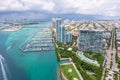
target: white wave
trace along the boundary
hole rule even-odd
[[[0,60],[4,60],[5,59],[1,56],[3,55],[0,55]]]
[[[3,78],[3,80],[8,80],[6,72],[3,64],[4,58],[3,59],[2,55],[0,55],[0,61],[1,67]]]
[[[7,51],[11,48],[11,44],[9,47],[8,45]]]

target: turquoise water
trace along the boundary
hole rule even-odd
[[[55,51],[49,51],[35,52],[23,53],[20,49],[21,46],[27,42],[31,41],[30,40],[34,35],[36,33],[39,31],[40,31],[39,27],[49,26],[52,24],[48,22],[46,23],[36,24],[32,25],[28,25],[24,28],[18,31],[12,32],[0,32],[0,38],[1,36],[0,43],[0,54],[5,58],[5,62],[6,66],[5,67],[7,74],[8,80],[57,80],[57,72],[58,64]]]
[[[78,56],[83,60],[89,63],[93,64],[94,62],[95,61],[88,58],[82,54],[78,53]]]
[[[5,27],[10,25],[6,24],[0,23],[0,26],[5,26]]]

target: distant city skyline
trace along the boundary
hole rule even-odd
[[[32,19],[40,18],[45,19],[52,19],[50,18],[58,16],[62,17],[65,16],[65,18],[76,19],[75,16],[76,18],[79,14],[80,19],[112,19],[119,19],[120,17],[120,10],[119,6],[120,2],[119,0],[90,0],[92,1],[86,0],[54,0],[34,0],[36,1],[30,0],[1,0],[0,3],[0,18],[3,19],[9,19],[9,17],[14,19],[16,16],[19,19],[25,19],[23,18]],[[67,14],[67,18],[66,16]]]

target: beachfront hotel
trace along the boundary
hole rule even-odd
[[[78,48],[80,51],[87,52],[101,52],[103,47],[103,31],[101,30],[94,30],[96,29],[90,30],[86,29],[82,29],[81,31],[80,29],[79,35],[78,44]]]

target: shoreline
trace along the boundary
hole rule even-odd
[[[7,32],[12,32],[17,31],[22,29],[22,26],[16,26],[14,27],[8,28],[0,30],[0,31]]]

